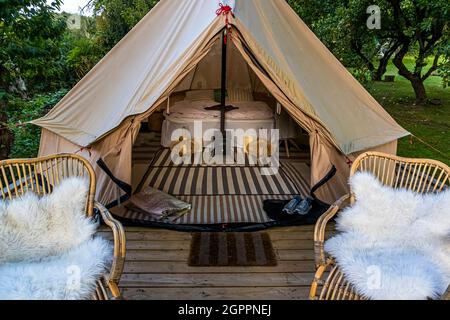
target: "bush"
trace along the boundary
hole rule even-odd
[[[364,67],[359,67],[361,68],[349,68],[349,70],[352,74],[358,81],[364,85],[365,85],[371,82],[372,78],[372,73],[368,69]]]
[[[25,123],[43,116],[54,106],[58,103],[67,92],[67,90],[61,90],[54,93],[46,94],[41,94],[35,95],[32,99],[26,100],[15,97],[8,97],[7,113],[8,115],[8,123],[13,134],[14,141],[11,152],[10,158],[31,158],[37,156],[39,148],[41,128],[31,124],[20,126],[17,124]]]

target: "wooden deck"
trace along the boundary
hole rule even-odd
[[[313,226],[303,226],[272,229],[269,233],[278,258],[278,265],[273,267],[189,267],[187,263],[190,246],[191,234],[157,229],[133,228],[127,228],[127,260],[120,284],[124,298],[131,300],[159,300],[174,299],[178,300],[201,299],[231,299],[235,300],[256,299],[286,299],[291,300],[308,299],[309,287],[314,275],[313,250]]]

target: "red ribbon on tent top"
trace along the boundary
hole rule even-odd
[[[228,5],[224,5],[223,3],[219,3],[219,8],[216,12],[217,17],[218,16],[223,15],[226,17],[226,24],[229,25],[229,15],[230,13],[233,14],[232,11],[232,7]]]
[[[225,21],[227,29],[227,30],[230,29],[229,16],[230,13],[233,17],[233,11],[232,7],[228,5],[224,5],[223,3],[219,3],[219,8],[216,12],[216,15],[219,16],[224,15],[226,20]],[[227,36],[225,36],[224,38],[224,42],[226,45],[227,41]]]

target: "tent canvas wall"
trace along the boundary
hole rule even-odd
[[[334,179],[318,193],[321,199],[330,202],[347,191],[348,162],[365,150],[375,150],[396,153],[397,139],[408,135],[329,51],[301,20],[284,0],[253,0],[237,1],[233,8],[234,15],[216,15],[220,0],[162,0],[61,100],[59,104],[44,117],[32,122],[42,127],[40,156],[63,152],[75,152],[84,156],[94,164],[98,177],[97,200],[108,204],[123,193],[105,172],[96,163],[101,158],[116,179],[126,184],[131,184],[131,152],[141,124],[180,84],[213,49],[216,38],[228,22],[232,28],[232,40],[238,51],[260,81],[310,136],[312,185],[318,182],[334,164],[338,171]]]

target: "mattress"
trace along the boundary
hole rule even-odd
[[[166,114],[166,120],[182,120],[192,121],[193,120],[220,120],[220,111],[209,111],[204,109],[219,104],[213,100],[185,101],[176,102],[170,109],[170,114]],[[230,104],[238,108],[238,109],[231,111],[226,114],[226,120],[272,120],[274,117],[274,113],[270,107],[266,103],[258,101],[250,101],[248,102],[234,102]]]
[[[170,109],[170,114],[165,113],[165,120],[163,124],[161,142],[162,146],[169,147],[173,144],[172,135],[180,129],[184,129],[193,134],[195,131],[194,121],[202,121],[202,134],[211,129],[220,130],[220,111],[209,111],[204,109],[207,107],[215,106],[219,103],[211,100],[206,100],[190,101],[184,100],[173,105]],[[275,120],[273,111],[266,103],[257,101],[251,101],[247,102],[243,102],[229,103],[238,109],[226,113],[226,130],[242,130],[246,131],[252,129],[256,131],[263,129],[269,130],[274,129]],[[243,148],[240,142],[236,140],[236,147]],[[173,137],[176,142],[178,137]]]

